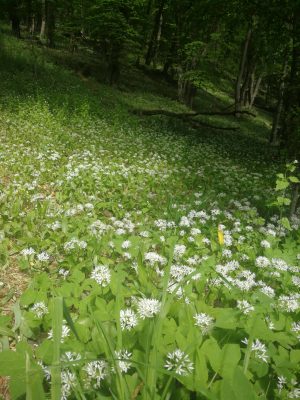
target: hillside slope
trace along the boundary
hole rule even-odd
[[[138,70],[130,69],[121,88],[112,88],[92,78],[85,78],[55,62],[54,56],[23,42],[6,37],[1,50],[0,81],[0,231],[1,329],[0,376],[9,375],[11,399],[23,398],[30,389],[34,399],[40,399],[54,387],[69,399],[159,399],[216,398],[225,399],[228,393],[249,393],[249,398],[277,399],[281,397],[276,384],[279,375],[288,376],[289,380],[282,390],[286,395],[293,390],[291,380],[299,371],[299,324],[296,316],[299,311],[299,218],[295,217],[290,231],[279,223],[279,212],[267,207],[274,198],[275,175],[282,167],[273,162],[267,142],[267,119],[259,114],[257,118],[242,117],[239,132],[224,132],[206,129],[195,130],[180,121],[161,117],[142,118],[129,112],[134,108],[161,108],[178,111],[187,109],[169,96],[175,89],[163,82],[155,82]],[[215,104],[226,105],[223,94],[211,83],[210,92],[197,100],[207,107],[212,96]],[[211,118],[214,123],[237,124],[235,120]],[[62,312],[62,297],[66,306]]]

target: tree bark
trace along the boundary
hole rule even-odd
[[[160,40],[163,18],[163,13],[164,7],[166,0],[160,0],[159,6],[155,16],[155,19],[153,28],[152,33],[148,47],[147,53],[145,57],[145,64],[149,66],[154,59],[156,58]]]
[[[261,83],[263,76],[263,74],[261,73],[256,81],[255,86],[254,83],[254,76],[253,79],[253,86],[251,86],[251,89],[250,94],[251,92],[249,107],[252,108],[255,100],[258,94],[258,93]]]
[[[55,45],[54,41],[55,21],[54,0],[47,0],[46,3],[47,6],[46,11],[46,28],[47,46],[53,48]]]
[[[299,131],[300,121],[300,114],[299,110],[300,106],[300,36],[300,2],[295,8],[292,21],[292,38],[293,42],[292,47],[292,59],[289,82],[284,97],[284,118],[282,135],[284,144],[287,150],[290,159],[295,158],[299,160],[300,156],[300,135]]]
[[[252,34],[252,28],[250,27],[247,32],[246,35],[241,56],[238,75],[236,80],[235,93],[235,110],[237,113],[241,110],[242,106],[241,101],[241,92],[242,82],[245,70],[246,61],[247,61],[248,50]]]
[[[9,16],[11,23],[12,32],[15,37],[19,38],[21,37],[20,22],[19,14],[18,9],[18,2],[13,0],[11,0],[9,4],[9,8],[8,10]]]
[[[44,40],[45,39],[46,23],[46,0],[42,0],[41,13],[41,21],[40,36],[40,40]]]
[[[278,99],[276,109],[273,118],[272,128],[269,141],[272,145],[276,145],[278,141],[278,134],[284,103],[284,94],[288,69],[288,58],[286,54],[282,74],[278,91]]]
[[[295,183],[293,186],[292,198],[290,212],[290,217],[291,217],[296,213],[298,202],[300,197],[299,190],[299,183]]]

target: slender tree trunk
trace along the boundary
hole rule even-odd
[[[153,28],[152,33],[148,47],[147,53],[145,57],[145,63],[146,65],[150,65],[153,60],[156,57],[160,39],[163,19],[163,13],[164,7],[166,0],[160,0],[159,6],[155,16],[155,19]]]
[[[44,40],[45,39],[46,25],[46,0],[42,0],[41,15],[41,21],[40,36],[40,40]]]
[[[15,37],[20,38],[21,38],[20,23],[19,17],[15,15],[13,15],[12,17],[11,15],[12,32]]]
[[[50,47],[54,47],[54,39],[55,21],[54,0],[47,0],[46,5],[47,6],[46,11],[46,29],[47,45]]]
[[[255,85],[254,82],[254,73],[253,76],[253,84],[250,89],[250,100],[249,107],[252,108],[255,100],[258,94],[258,93],[261,83],[263,77],[263,73],[261,73],[256,81]]]
[[[31,0],[27,0],[26,3],[26,23],[28,32],[31,32],[32,20],[33,15],[32,14],[32,4]]]
[[[238,75],[236,80],[235,93],[235,110],[236,112],[241,111],[242,106],[241,101],[241,92],[242,82],[245,70],[246,62],[247,60],[248,50],[252,34],[252,28],[250,27],[247,32],[242,51]]]
[[[143,38],[141,42],[142,44],[141,48],[140,49],[144,50],[144,46],[145,48],[149,38],[149,21],[152,9],[153,1],[154,0],[148,0],[144,17],[144,21],[142,25]],[[136,64],[138,67],[140,64],[141,60],[141,54],[138,55],[135,65]]]
[[[18,2],[13,0],[10,0],[8,12],[9,12],[9,16],[11,23],[12,32],[15,37],[19,38],[21,37],[20,24],[20,20],[18,10]]]
[[[197,89],[193,83],[188,80],[185,79],[183,66],[182,68],[181,66],[179,70],[178,87],[178,95],[179,101],[185,104],[189,107],[193,106],[194,99],[196,95]],[[192,62],[185,67],[185,70],[189,70],[194,68],[196,63],[196,59],[193,59]]]
[[[273,118],[272,128],[269,141],[273,145],[277,144],[277,136],[280,125],[280,122],[282,114],[284,103],[284,94],[286,81],[288,70],[288,57],[286,56],[283,68],[283,70],[279,87],[278,94],[278,99],[276,109]]]
[[[291,200],[290,216],[292,216],[296,213],[298,202],[300,197],[299,190],[299,183],[295,183],[293,186],[292,201]]]
[[[289,83],[285,92],[284,101],[283,140],[288,152],[289,159],[295,158],[299,160],[300,158],[300,136],[299,132],[300,120],[300,114],[299,110],[300,106],[300,48],[299,44],[300,32],[300,4],[298,2],[293,14],[293,34],[292,57],[292,61],[291,65]]]

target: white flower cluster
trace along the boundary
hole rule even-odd
[[[75,238],[72,238],[70,241],[65,243],[64,246],[64,250],[67,252],[77,249],[86,249],[87,245],[88,244],[84,241],[79,240]]]
[[[184,376],[191,374],[194,368],[193,364],[190,359],[188,355],[181,350],[177,349],[172,352],[168,353],[166,359],[165,368],[169,371],[174,371],[177,375]]]
[[[105,287],[110,283],[111,277],[111,273],[108,267],[104,265],[98,265],[96,266],[95,266],[91,274],[91,279],[95,280],[97,283],[103,287]]]
[[[86,373],[86,382],[85,382],[87,387],[91,387],[95,389],[99,389],[101,386],[101,382],[107,377],[108,373],[108,365],[106,361],[102,360],[98,360],[96,361],[92,361],[87,364],[84,368],[84,370]]]
[[[120,310],[120,321],[121,329],[130,331],[133,328],[138,324],[138,319],[136,313],[131,309],[123,309],[125,310]]]
[[[61,343],[65,343],[64,342],[67,337],[69,337],[70,333],[70,328],[64,324],[63,323],[62,330],[61,339]],[[53,337],[53,330],[51,329],[48,334],[48,339],[52,339]]]
[[[131,364],[130,359],[132,355],[132,353],[131,353],[125,349],[119,351],[115,351],[115,357],[119,368],[122,373],[127,373],[131,367]]]
[[[138,301],[137,307],[139,316],[141,319],[150,318],[154,317],[154,316],[160,312],[161,304],[158,300],[150,298],[151,299],[143,298]]]
[[[100,237],[110,230],[113,227],[110,225],[106,224],[103,222],[99,220],[94,221],[89,227],[90,231],[91,231],[92,235],[99,237]]]
[[[146,262],[147,262],[151,265],[149,266],[154,266],[155,264],[159,264],[163,266],[164,265],[167,263],[167,259],[165,257],[161,256],[157,253],[153,251],[151,252],[147,252],[144,257]]]
[[[45,303],[43,302],[37,302],[32,306],[30,310],[39,318],[41,318],[48,313],[48,309]]]
[[[242,313],[246,315],[255,310],[254,309],[254,308],[248,301],[244,300],[237,300],[237,307]]]
[[[205,335],[209,333],[212,330],[214,322],[214,318],[209,315],[205,313],[197,313],[199,314],[195,314],[193,318],[195,319],[195,325],[199,327],[201,331],[202,334]]]
[[[267,351],[265,344],[260,341],[259,339],[255,339],[252,344],[251,347],[251,352],[254,352],[256,358],[257,358],[267,363],[268,362],[268,358]],[[246,338],[241,342],[248,346],[249,340]]]

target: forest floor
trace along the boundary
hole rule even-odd
[[[100,398],[142,398],[144,389],[157,390],[161,398],[188,398],[188,393],[198,390],[205,396],[225,399],[223,391],[232,390],[239,399],[246,389],[254,398],[278,398],[277,376],[284,375],[289,379],[281,392],[291,393],[299,356],[297,330],[293,329],[299,308],[299,217],[293,218],[290,231],[278,223],[282,212],[274,207],[276,173],[284,171],[284,166],[276,161],[269,145],[270,117],[255,109],[256,117],[211,117],[201,120],[216,125],[240,128],[236,131],[224,131],[205,128],[193,129],[182,121],[163,116],[143,117],[131,113],[133,109],[164,109],[172,111],[188,111],[176,98],[176,88],[151,72],[128,65],[124,66],[119,87],[109,87],[101,78],[101,71],[93,63],[85,70],[79,63],[83,55],[71,55],[61,50],[46,50],[4,35],[0,48],[0,305],[0,333],[2,350],[15,349],[21,354],[34,352],[32,363],[39,359],[45,373],[52,362],[53,342],[50,334],[57,311],[51,302],[54,297],[63,297],[69,312],[64,316],[61,354],[78,354],[82,364],[79,369],[74,361],[71,373],[76,377],[69,386],[62,378],[62,388],[67,397],[93,391],[85,385],[98,380],[83,365],[104,356],[109,359],[104,331],[108,329],[112,348],[118,351],[126,347],[132,364],[125,372],[125,384],[113,382],[118,379],[112,375],[109,385],[101,382]],[[199,93],[194,108],[202,111],[223,110],[233,102],[229,81],[218,79],[207,81]],[[186,374],[163,372],[164,361],[176,347],[186,352],[193,362],[193,369],[186,366]],[[28,389],[27,369],[6,371],[3,365],[0,375],[10,375],[11,397],[15,399]],[[246,344],[240,341],[246,337],[260,341],[260,356]],[[37,378],[32,384],[40,399],[41,390],[48,390],[47,381],[42,388]],[[132,326],[120,317],[123,310],[131,310]],[[61,359],[61,369],[68,370],[71,359]],[[156,321],[157,335],[149,336],[155,330],[151,321]],[[158,365],[156,373],[145,365]],[[227,362],[225,373],[220,359]],[[246,378],[241,378],[242,365]],[[227,360],[229,349],[233,359]],[[100,322],[102,331],[97,333]]]

